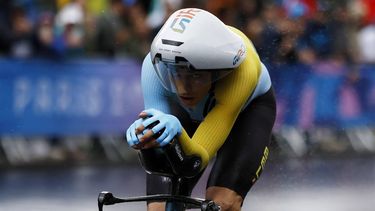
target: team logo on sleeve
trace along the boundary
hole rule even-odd
[[[234,58],[233,59],[233,65],[237,65],[236,64],[241,58],[245,53],[245,48],[242,44],[241,47],[238,51]]]
[[[202,10],[190,9],[187,9],[179,11],[176,17],[173,21],[170,27],[170,28],[176,32],[183,33],[185,30],[188,24],[192,21],[196,14],[197,13],[201,11]]]

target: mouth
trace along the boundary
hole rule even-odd
[[[184,96],[180,95],[179,97],[182,99],[186,99],[187,100],[192,99],[195,97],[188,96]]]
[[[182,101],[187,104],[189,105],[190,104],[194,101],[195,98],[190,96],[179,96],[179,97],[181,100]]]

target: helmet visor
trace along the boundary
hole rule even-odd
[[[174,62],[168,62],[162,61],[157,56],[154,60],[154,68],[160,80],[165,88],[170,91],[176,93],[176,84],[179,83],[189,84],[190,86],[201,87],[205,86],[210,85],[219,79],[231,72],[231,69],[219,70],[196,70],[189,62],[185,61],[181,61],[176,63]]]

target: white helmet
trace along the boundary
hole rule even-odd
[[[161,81],[166,88],[171,91],[175,91],[174,84],[174,73],[181,71],[191,74],[193,78],[199,80],[199,74],[206,71],[214,73],[212,78],[209,82],[211,83],[221,78],[240,65],[244,59],[246,54],[246,50],[244,42],[241,37],[230,30],[225,24],[212,14],[202,9],[190,8],[175,11],[168,19],[154,39],[151,46],[151,58],[158,76]]]

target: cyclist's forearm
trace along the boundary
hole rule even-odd
[[[205,149],[200,145],[192,141],[191,140],[186,131],[183,129],[182,133],[178,138],[182,148],[187,155],[198,155],[202,160],[202,166],[201,170],[203,170],[207,165],[210,159],[206,149]]]

